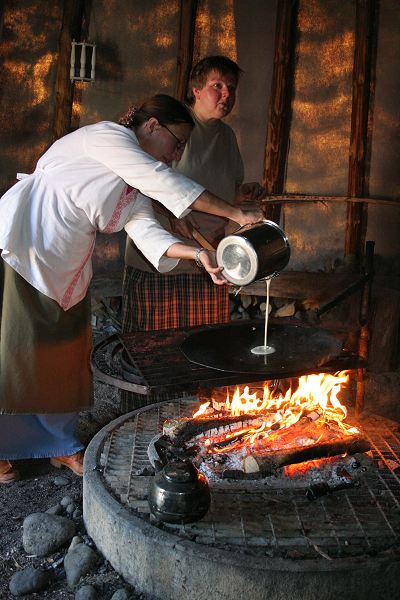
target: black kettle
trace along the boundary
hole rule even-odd
[[[174,460],[167,463],[163,469],[156,474],[150,486],[148,500],[150,509],[154,516],[163,522],[179,524],[195,522],[203,517],[208,511],[211,499],[209,486],[207,480],[190,461]]]

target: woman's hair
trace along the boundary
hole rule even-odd
[[[193,88],[201,88],[205,85],[208,76],[210,72],[215,71],[222,75],[232,74],[238,83],[242,71],[237,63],[225,56],[219,55],[214,56],[208,56],[199,61],[192,69],[190,76],[186,102],[191,106],[195,103],[195,98],[193,92]]]
[[[140,126],[150,118],[155,116],[161,125],[184,123],[194,126],[194,121],[189,111],[185,105],[171,96],[163,94],[157,94],[147,99],[139,107],[131,107],[118,121],[118,123],[128,128],[135,128]]]

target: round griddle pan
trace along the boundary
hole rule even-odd
[[[190,334],[182,344],[181,349],[183,353],[189,361],[204,366],[228,372],[253,373],[263,375],[273,372],[279,374],[298,372],[309,372],[314,368],[320,367],[340,354],[342,343],[331,333],[325,330],[313,327],[282,324],[269,324],[267,345],[275,347],[275,352],[268,355],[256,355],[251,352],[251,348],[264,344],[264,321],[259,324],[251,324],[247,323],[230,325],[223,325]]]

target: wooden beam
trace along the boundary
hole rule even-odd
[[[371,75],[375,72],[377,27],[376,22],[378,4],[376,0],[357,0],[356,11],[356,25],[354,59],[352,87],[353,88],[351,130],[349,158],[348,193],[349,197],[363,197],[368,196],[368,187],[370,134],[369,121],[371,90]],[[345,241],[345,255],[354,255],[356,264],[360,264],[365,242],[367,223],[367,208],[366,204],[349,203],[347,210],[347,221]]]
[[[294,80],[296,29],[298,6],[297,0],[281,0],[277,5],[277,12],[274,63],[271,94],[264,159],[264,173],[263,182],[268,194],[283,193],[287,156],[290,124],[291,120],[291,108]],[[266,216],[279,223],[280,207],[269,207]]]
[[[4,2],[1,2],[0,5],[0,40],[2,40],[3,34],[4,17],[4,13],[5,9]]]
[[[83,13],[84,9],[84,0],[64,0],[64,5],[63,16],[59,40],[59,46],[58,65],[55,92],[55,107],[53,127],[53,141],[61,137],[70,131],[71,116],[72,112],[73,88],[74,86],[70,79],[70,63],[71,43],[73,39],[80,40]]]
[[[180,5],[180,21],[179,42],[177,62],[177,69],[175,87],[175,97],[183,102],[186,97],[193,57],[194,39],[198,0],[181,0]]]
[[[331,203],[340,203],[349,202],[357,204],[363,203],[368,204],[379,204],[379,206],[386,205],[400,208],[400,198],[380,198],[362,197],[362,198],[346,196],[305,195],[296,194],[278,194],[274,195],[268,195],[262,202],[262,206],[269,205],[287,203],[295,203],[318,202],[327,205]]]

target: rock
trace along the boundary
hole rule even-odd
[[[79,544],[83,543],[82,538],[78,535],[77,535],[72,538],[70,545],[68,549],[68,552],[72,550]]]
[[[72,515],[72,517],[74,520],[79,519],[82,517],[83,513],[81,508],[77,507],[74,511]]]
[[[74,504],[69,504],[65,509],[65,510],[68,515],[72,515],[75,509],[76,508]]]
[[[64,496],[61,500],[60,503],[65,509],[68,505],[73,504],[74,501],[72,497],[68,496]]]
[[[130,596],[129,592],[124,588],[119,588],[121,589],[116,590],[110,599],[111,600],[129,600]]]
[[[33,554],[39,556],[45,556],[57,550],[71,540],[75,533],[76,528],[74,522],[65,517],[44,513],[34,513],[25,518],[23,525],[23,547],[27,554]]]
[[[46,514],[59,515],[63,512],[63,508],[61,504],[57,504],[46,510]]]
[[[44,590],[48,586],[50,578],[49,574],[44,571],[31,567],[27,567],[26,569],[16,572],[12,577],[9,584],[9,591],[15,596],[20,596]]]
[[[54,478],[53,483],[58,487],[62,487],[70,484],[70,479],[66,477],[60,476],[58,476]]]
[[[89,547],[82,543],[69,550],[64,560],[64,566],[66,574],[67,582],[70,588],[72,588],[79,582],[80,578],[88,573],[98,560],[98,555]]]
[[[75,595],[75,600],[95,600],[99,597],[98,596],[96,589],[91,585],[85,585],[78,589],[78,590]]]

